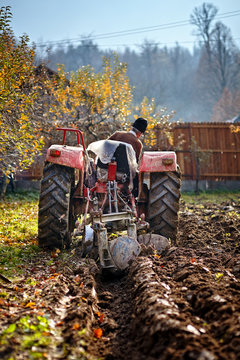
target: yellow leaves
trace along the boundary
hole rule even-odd
[[[172,111],[168,114],[166,108],[158,108],[155,103],[155,101],[153,98],[150,102],[145,96],[143,100],[139,107],[136,107],[135,110],[138,114],[133,115],[135,119],[139,116],[148,119],[148,128],[145,134],[144,139],[144,143],[151,148],[156,148],[156,144],[162,150],[164,146],[164,150],[169,148],[171,149],[174,143],[173,135],[171,131],[171,125],[170,121],[176,112]],[[160,133],[161,139],[162,144],[157,144],[156,132],[155,128],[158,128]]]
[[[34,309],[36,306],[35,302],[29,302],[24,306],[27,308],[29,308]]]
[[[84,120],[86,124],[86,128],[89,128],[89,124],[96,132],[104,125],[100,124],[107,118],[113,117],[121,119],[130,114],[130,104],[132,100],[132,95],[128,77],[126,75],[126,65],[119,63],[117,56],[112,64],[110,59],[105,58],[103,61],[103,69],[101,73],[95,73],[93,68],[86,66],[80,68],[77,72],[72,74],[68,85],[64,84],[63,80],[68,75],[64,73],[64,69],[59,67],[58,71],[58,75],[61,79],[57,86],[53,84],[49,84],[50,91],[56,101],[52,103],[49,112],[56,115],[56,118],[81,119],[79,115],[79,107],[84,113],[84,117],[86,118],[85,114],[89,114],[87,120]],[[97,114],[97,125],[95,117]],[[98,121],[102,117],[103,121]],[[81,121],[81,126],[83,125]]]
[[[170,145],[173,146],[174,144],[174,142],[173,133],[167,132],[166,133],[168,136],[168,140]]]
[[[34,62],[35,52],[29,47],[27,37],[21,39],[16,41],[8,27],[3,37],[1,37],[0,56],[1,61],[0,78],[0,94],[1,100],[0,104],[1,118],[1,127],[0,146],[3,159],[0,164],[0,167],[3,167],[3,162],[6,168],[13,163],[19,163],[20,166],[26,166],[35,155],[36,151],[42,148],[40,144],[35,148],[35,152],[31,153],[29,150],[32,146],[31,141],[34,137],[36,130],[36,123],[32,128],[33,119],[34,103],[37,97],[37,90],[34,86],[34,79],[33,72],[35,67]],[[7,140],[7,146],[4,145]]]
[[[240,132],[240,126],[238,125],[230,125],[230,129],[232,133],[236,133]]]
[[[217,273],[215,274],[215,278],[218,282],[219,281],[223,278],[223,273]]]
[[[28,124],[27,125],[28,118],[26,118],[26,115],[22,114],[21,119],[20,125],[21,123],[22,125],[21,124],[20,130],[22,130],[26,129]],[[23,124],[22,123],[22,119],[23,120],[27,123]]]

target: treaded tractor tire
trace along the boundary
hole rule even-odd
[[[49,248],[60,248],[69,247],[71,240],[71,232],[73,231],[74,223],[74,219],[72,211],[71,198],[74,186],[74,169],[72,168],[50,163],[46,163],[43,172],[43,176],[41,184],[38,219],[38,239],[40,247]]]
[[[165,173],[151,173],[150,182],[149,196],[148,207],[148,215],[147,219],[150,225],[150,230],[157,234],[164,236],[171,239],[172,244],[176,244],[176,240],[178,224],[178,217],[181,181],[179,172],[167,172]]]

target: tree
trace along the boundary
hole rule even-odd
[[[0,8],[0,170],[6,176],[10,173],[15,172],[17,168],[24,168],[30,165],[36,155],[41,148],[43,144],[42,138],[38,135],[39,124],[33,122],[32,117],[34,110],[34,103],[37,97],[38,91],[34,76],[34,50],[28,46],[29,38],[25,35],[16,40],[10,26],[12,16],[9,6]]]
[[[203,3],[203,5],[194,9],[193,13],[191,16],[191,23],[197,27],[197,34],[200,38],[203,44],[201,55],[196,78],[196,87],[199,91],[198,96],[209,110],[209,116],[213,107],[219,100],[222,96],[224,89],[227,88],[232,91],[237,89],[239,82],[239,77],[240,63],[239,59],[240,55],[239,51],[235,45],[232,38],[230,29],[220,22],[214,23],[214,19],[218,10],[213,4],[207,3]]]
[[[239,56],[239,52],[236,47],[233,41],[230,29],[220,22],[217,22],[213,30],[212,39],[212,71],[214,75],[213,78],[215,78],[215,85],[217,90],[221,95],[226,87],[233,89],[235,86],[235,82],[239,81],[239,77],[240,63],[235,61]]]
[[[101,59],[103,55],[99,50],[97,45],[93,43],[93,42],[90,38],[85,36],[81,40],[79,45],[75,46],[68,42],[65,44],[59,44],[57,47],[49,46],[46,53],[47,55],[47,59],[45,59],[48,64],[52,69],[57,70],[57,64],[64,64],[66,71],[77,71],[80,67],[89,65],[93,67],[97,72],[101,70],[102,63]]]
[[[211,38],[213,31],[212,24],[214,19],[217,14],[218,10],[213,4],[209,3],[204,3],[200,6],[194,8],[193,12],[190,16],[190,20],[191,24],[195,25],[197,29],[196,35],[202,40],[208,56],[208,60],[211,61]]]
[[[146,133],[144,137],[144,145],[151,149],[158,147],[158,150],[167,150],[168,148],[172,148],[173,144],[172,129],[172,124],[171,120],[175,114],[175,110],[168,113],[166,108],[157,108],[154,98],[150,101],[145,97],[142,102],[140,106],[135,108],[135,111],[138,113],[133,117],[138,118],[139,116],[148,119],[148,128]],[[160,135],[160,139],[157,139],[156,134],[158,128]]]
[[[103,71],[96,74],[92,67],[88,66],[81,67],[76,73],[71,73],[69,84],[66,83],[67,74],[63,66],[59,66],[57,74],[58,79],[55,83],[51,79],[47,82],[47,86],[50,90],[49,92],[51,99],[47,118],[52,117],[54,126],[78,126],[85,134],[89,142],[100,138],[104,138],[112,133],[116,128],[120,128],[128,115],[130,115],[130,106],[132,99],[132,93],[128,78],[126,74],[127,68],[126,64],[120,63],[116,56],[112,64],[109,58],[104,58],[103,63]]]
[[[210,158],[212,154],[212,150],[205,151],[204,152],[198,144],[194,136],[191,137],[191,142],[189,146],[190,153],[193,160],[195,164],[196,174],[195,193],[199,195],[199,181],[201,174],[202,169],[206,167],[209,163]]]
[[[216,104],[213,109],[213,114],[211,120],[212,121],[219,122],[226,121],[231,119],[239,113],[240,107],[240,91],[233,93],[227,88],[225,88],[220,99]]]

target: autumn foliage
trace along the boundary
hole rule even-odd
[[[167,141],[169,147],[171,148],[173,145],[173,137],[172,128],[173,124],[171,121],[175,114],[175,111],[168,112],[166,108],[160,107],[160,109],[152,98],[150,102],[145,96],[140,105],[135,108],[135,112],[138,112],[133,116],[136,118],[140,116],[148,120],[148,126],[147,131],[144,137],[144,144],[149,148],[156,148],[157,143],[156,134],[156,128],[160,129],[161,137],[164,143]],[[166,144],[163,146],[166,147]]]
[[[29,38],[25,35],[16,40],[10,25],[12,15],[9,7],[2,7],[0,11],[0,171],[6,175],[13,173],[18,169],[22,169],[28,167],[46,143],[47,147],[49,142],[57,140],[58,132],[53,131],[58,127],[74,127],[79,129],[83,132],[86,143],[105,138],[118,129],[126,129],[131,126],[134,117],[142,116],[148,119],[149,127],[144,143],[151,148],[155,145],[155,134],[153,130],[157,125],[171,141],[171,137],[169,121],[175,113],[166,114],[166,109],[158,109],[153,98],[150,103],[145,97],[140,106],[135,108],[132,104],[132,91],[127,74],[127,64],[120,62],[117,55],[112,60],[108,58],[103,59],[102,71],[97,74],[91,66],[84,66],[70,74],[66,72],[63,65],[59,65],[57,72],[49,71],[46,66],[41,65],[41,71],[35,67],[35,49],[29,46]]]
[[[14,171],[18,165],[23,168],[31,163],[36,153],[40,150],[43,143],[42,139],[38,135],[38,130],[39,124],[33,122],[34,103],[37,96],[38,90],[34,80],[34,50],[27,45],[29,40],[26,35],[22,36],[17,42],[10,27],[11,13],[9,7],[4,7],[0,9],[0,168],[3,173],[7,174]]]
[[[54,126],[78,127],[85,135],[89,142],[101,138],[105,137],[117,128],[120,128],[123,121],[130,113],[130,106],[132,99],[132,93],[128,78],[126,74],[127,68],[126,64],[120,63],[116,55],[113,63],[107,58],[103,58],[103,69],[101,73],[95,73],[94,69],[89,66],[82,67],[76,73],[72,72],[70,75],[70,79],[67,83],[66,80],[69,76],[65,71],[63,66],[59,66],[57,74],[57,84],[50,80],[47,85],[50,90],[51,98],[51,102],[48,111],[48,117],[52,117]]]
[[[0,123],[1,127],[0,134],[0,165],[2,173],[7,174],[14,171],[18,168],[28,167],[44,145],[42,134],[48,140],[52,137],[53,130],[56,126],[78,127],[89,141],[95,140],[105,136],[121,126],[124,120],[130,113],[130,106],[132,99],[132,94],[128,78],[126,74],[127,66],[119,62],[116,56],[112,64],[109,59],[103,59],[103,72],[95,73],[93,68],[88,67],[82,67],[75,73],[67,74],[61,64],[54,77],[50,77],[45,74],[36,74],[36,69],[34,64],[35,54],[34,49],[29,46],[29,38],[25,35],[16,40],[10,26],[12,14],[9,7],[2,7],[0,14]]]

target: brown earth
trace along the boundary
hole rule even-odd
[[[240,359],[240,203],[229,202],[218,205],[211,204],[186,206],[181,204],[178,239],[178,247],[172,247],[165,253],[160,255],[145,248],[141,255],[132,264],[128,272],[122,278],[102,279],[95,261],[88,259],[82,260],[77,255],[77,250],[64,254],[56,254],[40,253],[38,260],[33,261],[22,279],[16,285],[2,283],[2,287],[11,292],[12,296],[7,303],[1,301],[1,329],[10,324],[18,322],[22,316],[45,316],[51,320],[55,329],[54,340],[46,346],[39,344],[37,349],[43,358],[52,359],[100,359],[113,360],[162,359],[207,360],[222,359],[231,360]],[[22,331],[18,330],[18,336],[9,337],[7,343],[0,347],[0,359],[28,359],[29,350],[21,348]],[[30,278],[36,279],[37,283],[27,287],[25,281]],[[53,337],[51,331],[46,336]]]

